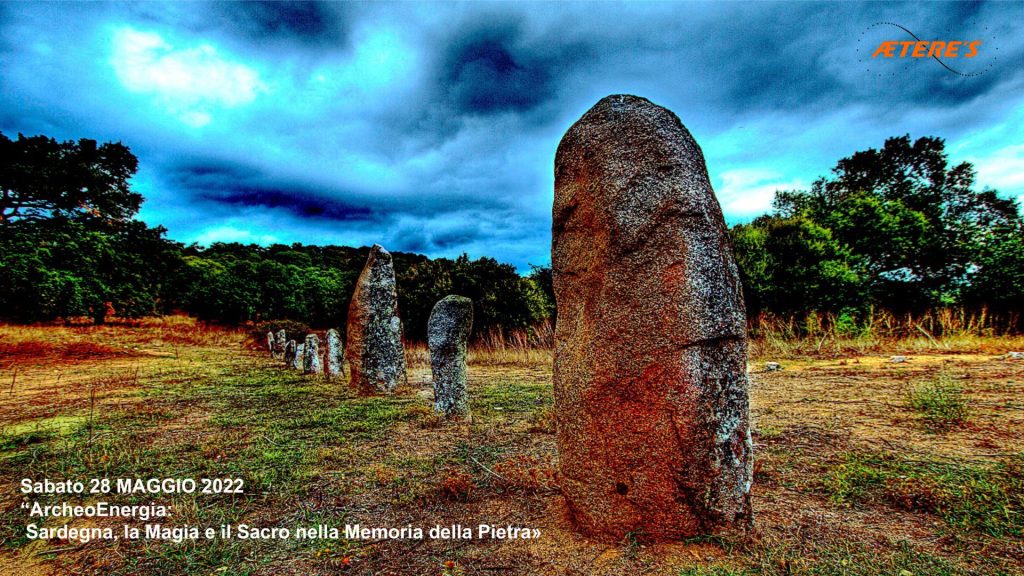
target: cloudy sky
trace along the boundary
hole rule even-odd
[[[601,97],[613,93],[637,93],[675,111],[703,148],[714,187],[730,223],[748,220],[768,210],[774,189],[805,187],[840,158],[900,134],[944,136],[953,160],[974,162],[980,183],[1013,198],[1024,194],[1024,3],[673,3],[640,4],[526,3],[171,3],[0,3],[0,132],[123,141],[139,156],[141,166],[133,185],[147,197],[140,217],[168,228],[171,239],[206,244],[216,241],[365,245],[378,242],[391,249],[445,256],[493,256],[522,268],[549,262],[553,154],[564,131]],[[911,40],[907,33],[884,21],[899,24],[925,40],[983,40],[977,57],[945,60],[958,74],[929,59],[871,60],[870,54],[882,40]]]

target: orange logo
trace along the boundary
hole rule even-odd
[[[981,40],[969,41],[883,41],[872,54],[873,59],[880,55],[886,58],[903,58],[907,57],[918,58],[955,58],[959,57],[972,58],[978,55],[978,47],[982,44]]]

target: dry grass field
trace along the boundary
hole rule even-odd
[[[1005,358],[1006,351],[1024,349],[1024,340],[965,333],[937,339],[927,327],[900,338],[872,335],[793,338],[781,327],[762,331],[752,348],[751,370],[756,464],[753,500],[757,518],[753,530],[671,544],[647,544],[641,535],[613,544],[590,541],[571,530],[557,491],[549,351],[522,346],[489,344],[472,351],[469,364],[473,419],[460,423],[441,422],[432,413],[429,368],[423,348],[409,349],[410,384],[391,397],[358,398],[340,381],[327,381],[283,369],[241,331],[204,327],[187,318],[174,317],[103,327],[0,327],[0,574],[225,574],[640,575],[843,575],[1024,574],[1024,361]],[[513,525],[541,529],[538,540],[338,540],[58,541],[27,540],[20,478],[225,477],[245,478],[245,495],[159,495],[174,510],[167,524],[285,526],[364,524],[368,526]],[[117,496],[118,503],[148,503],[153,496]],[[766,371],[767,361],[780,362],[782,371]],[[73,524],[103,526],[103,518]],[[71,502],[91,503],[98,498],[86,495]],[[48,527],[67,521],[51,517]]]

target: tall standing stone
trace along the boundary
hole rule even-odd
[[[721,527],[749,522],[752,450],[748,421],[748,382],[746,374],[746,319],[738,273],[720,206],[714,196],[700,148],[678,118],[668,110],[637,96],[619,95],[603,98],[567,131],[558,148],[555,163],[552,264],[558,315],[555,338],[554,391],[562,488],[576,524],[588,533],[617,539],[631,533],[653,540],[677,539],[712,532]]]
[[[374,245],[371,250],[367,262],[358,279],[349,308],[345,352],[345,359],[349,365],[350,375],[350,384],[364,394],[392,393],[397,386],[406,382],[406,369],[401,332],[401,322],[398,316],[396,282],[391,256],[382,246]]]
[[[326,374],[329,379],[337,378],[343,376],[343,357],[344,351],[341,339],[338,331],[332,328],[327,331],[326,336]]]
[[[287,335],[285,329],[281,329],[276,332],[274,347],[274,356],[279,359],[283,359],[287,340]]]
[[[437,302],[433,308],[428,321],[427,333],[435,397],[435,410],[450,418],[467,414],[469,410],[467,394],[466,359],[468,338],[472,327],[473,313],[473,302],[468,298],[454,295],[450,295]]]
[[[319,337],[315,334],[310,334],[306,336],[303,348],[303,371],[307,374],[318,374],[322,373],[322,367],[319,349]]]
[[[268,332],[266,339],[268,350],[273,358],[275,351],[275,340],[273,332]]]
[[[297,370],[304,370],[304,343],[297,343],[295,347],[295,353],[291,360],[290,367]]]

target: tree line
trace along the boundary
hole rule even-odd
[[[182,311],[210,321],[233,324],[288,319],[316,327],[344,326],[350,297],[369,249],[332,246],[214,244],[205,248],[166,239],[166,230],[134,219],[144,199],[129,186],[138,165],[135,157],[123,143],[99,143],[86,139],[62,142],[43,136],[9,138],[0,133],[0,316],[12,321],[34,322],[83,316],[102,322],[111,314],[134,317]],[[772,213],[730,228],[749,313],[799,314],[814,311],[857,315],[873,307],[912,312],[945,305],[961,305],[1017,313],[1024,305],[1024,226],[1016,203],[999,197],[994,190],[975,191],[975,173],[969,162],[950,167],[942,138],[889,138],[881,149],[870,149],[840,160],[831,175],[818,179],[809,190],[778,191]],[[474,333],[528,328],[555,316],[550,267],[536,267],[526,276],[491,258],[432,259],[418,254],[393,252],[401,312],[407,338],[422,340],[433,303],[448,294],[461,294],[474,300]]]
[[[0,133],[0,285],[0,316],[21,323],[87,316],[101,323],[112,313],[129,318],[183,311],[205,320],[230,324],[288,319],[316,328],[344,326],[354,286],[370,249],[333,246],[275,245],[267,247],[220,242],[207,247],[187,245],[167,239],[165,230],[134,219],[144,199],[131,189],[129,180],[138,167],[136,158],[123,143],[99,143],[86,139],[62,142],[43,136],[9,138]],[[430,259],[423,255],[392,252],[405,331],[409,338],[425,339],[426,323],[434,303],[451,293],[467,296],[475,302],[475,331],[528,328],[552,316],[551,283],[521,276],[513,266],[488,258]]]

